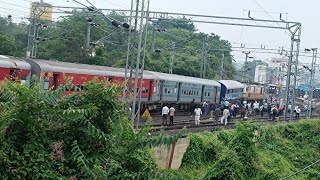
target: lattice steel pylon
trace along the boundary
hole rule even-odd
[[[125,86],[123,92],[123,98],[129,97],[131,94],[133,99],[130,104],[131,110],[131,122],[134,127],[136,121],[139,126],[140,114],[141,98],[143,79],[143,75],[145,58],[146,44],[148,27],[149,13],[149,0],[131,0],[131,8],[129,20],[130,27],[134,27],[129,31],[128,41],[125,74]]]
[[[293,115],[293,109],[295,106],[295,97],[296,79],[298,71],[298,62],[300,45],[301,29],[301,23],[296,23],[296,24],[289,27],[288,28],[288,29],[291,34],[291,42],[290,53],[289,57],[287,73],[286,90],[286,102],[285,106],[284,119],[287,120],[287,115],[289,104],[290,104],[291,104],[290,115],[290,119],[292,119]],[[293,77],[291,97],[290,98],[290,94],[291,76],[293,73]],[[294,65],[294,70],[292,73],[292,65]],[[291,103],[290,103],[290,99],[291,99]]]

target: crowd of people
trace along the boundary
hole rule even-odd
[[[285,106],[277,102],[273,103],[269,103],[265,101],[233,101],[231,102],[227,101],[223,101],[219,104],[214,103],[207,101],[200,104],[196,104],[194,98],[190,105],[190,109],[191,117],[195,117],[194,118],[196,126],[200,124],[200,117],[211,119],[214,119],[215,122],[219,122],[222,124],[226,125],[230,122],[232,118],[239,116],[243,119],[247,119],[250,116],[256,116],[267,117],[270,121],[274,121],[280,116],[284,116]],[[171,104],[169,109],[168,105],[163,106],[162,113],[163,120],[162,125],[167,127],[167,123],[168,115],[170,118],[169,126],[173,126],[173,121],[175,113],[175,109],[173,104]],[[295,106],[293,110],[295,115],[296,120],[300,118],[301,110],[299,106]],[[287,109],[288,113],[291,113],[292,108],[290,104]]]

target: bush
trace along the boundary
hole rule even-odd
[[[119,97],[121,87],[113,85],[107,82],[93,81],[87,83],[83,92],[66,96],[62,95],[65,88],[76,88],[73,84],[69,83],[55,91],[41,91],[37,80],[33,78],[31,88],[11,82],[4,82],[0,86],[0,176],[4,179],[57,179],[61,178],[82,179],[104,179],[137,178],[141,177],[148,178],[157,178],[165,176],[155,166],[147,148],[164,144],[170,144],[182,136],[182,131],[173,137],[167,137],[163,135],[152,137],[148,135],[150,128],[144,128],[138,131],[133,129],[121,108]]]

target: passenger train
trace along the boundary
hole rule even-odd
[[[155,110],[160,108],[162,104],[171,103],[177,104],[177,109],[187,109],[193,98],[197,104],[206,101],[218,103],[223,100],[235,100],[243,98],[254,100],[262,100],[264,91],[262,86],[256,86],[252,89],[252,85],[246,85],[233,80],[222,80],[218,81],[178,75],[149,71],[145,70],[143,76],[142,89],[140,90],[142,99],[142,108],[147,108],[150,110]],[[125,70],[121,68],[71,63],[37,59],[22,59],[9,56],[0,55],[0,81],[7,79],[22,83],[28,85],[30,79],[33,74],[41,78],[42,90],[53,90],[64,84],[64,77],[69,77],[78,88],[74,89],[67,89],[65,93],[70,93],[83,90],[85,82],[92,80],[95,77],[101,80],[106,79],[115,84],[120,84],[124,83],[125,77]]]

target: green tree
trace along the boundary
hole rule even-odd
[[[15,43],[15,39],[6,35],[0,35],[0,54],[5,55],[13,55],[15,52],[16,48]]]

